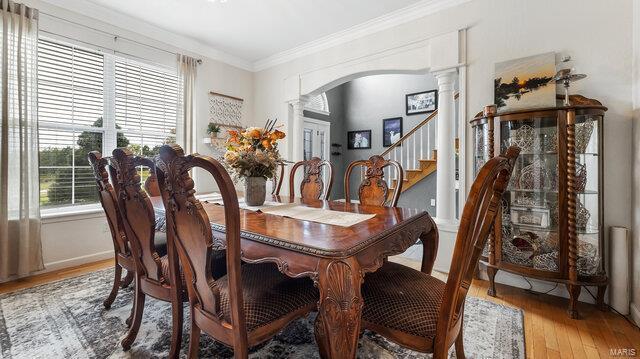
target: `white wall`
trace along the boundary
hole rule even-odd
[[[190,48],[196,47],[189,40],[180,41],[174,36],[165,37],[176,41],[172,44],[166,44],[127,30],[113,26],[92,18],[60,8],[38,0],[26,0],[22,2],[41,10],[40,23],[41,36],[55,37],[60,40],[107,51],[116,51],[117,54],[168,67],[175,68],[175,52],[183,53],[204,60],[198,68],[196,91],[197,152],[212,155],[210,148],[201,141],[206,135],[206,127],[209,120],[208,93],[213,91],[239,97],[244,99],[243,116],[243,123],[248,123],[253,110],[253,73],[206,57],[196,52],[182,49],[182,45],[190,44]],[[112,241],[104,215],[101,210],[90,214],[63,217],[45,218],[43,222],[42,233],[43,254],[46,270],[53,270],[111,257],[113,253]],[[196,176],[199,190],[209,190],[212,183]],[[112,34],[118,35],[119,39],[115,42]],[[98,30],[93,30],[77,24],[85,25]],[[143,46],[136,41],[150,46]]]
[[[631,234],[631,257],[635,259],[632,262],[632,302],[630,310],[632,317],[636,323],[640,325],[640,2],[635,1],[633,7],[633,73],[632,77],[633,83],[633,169],[633,226]]]
[[[544,0],[475,0],[426,17],[258,72],[255,76],[254,106],[254,120],[261,121],[267,117],[287,118],[284,104],[284,80],[293,75],[305,73],[397,47],[411,42],[468,27],[467,36],[466,116],[469,120],[486,105],[493,102],[493,65],[497,62],[551,51],[572,56],[577,71],[588,74],[588,78],[573,85],[572,91],[600,100],[609,110],[606,115],[604,132],[605,144],[604,160],[605,164],[604,205],[605,228],[612,225],[631,227],[631,170],[632,164],[631,107],[632,0],[617,1],[614,7],[610,2],[597,0],[568,0],[564,1]],[[471,136],[467,135],[467,149],[471,149]],[[471,163],[467,163],[467,173],[471,173]],[[441,250],[439,256],[451,256]]]

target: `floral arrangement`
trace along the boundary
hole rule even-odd
[[[237,177],[261,177],[267,179],[272,178],[275,174],[277,166],[282,160],[278,148],[278,141],[285,138],[285,133],[276,129],[276,124],[277,120],[268,120],[264,127],[251,127],[247,128],[243,131],[230,130],[224,159],[225,165],[233,171]]]

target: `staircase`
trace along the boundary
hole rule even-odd
[[[395,143],[384,151],[381,156],[387,159],[399,162],[404,172],[402,190],[403,193],[436,171],[437,156],[436,141],[437,126],[436,121],[438,114],[437,110],[428,115],[425,119],[403,136]],[[390,189],[395,189],[397,185],[397,174],[391,172],[390,167],[385,174]],[[459,95],[457,92],[454,97],[457,101]]]

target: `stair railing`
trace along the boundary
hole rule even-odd
[[[438,109],[429,114],[426,118],[404,135],[400,139],[379,155],[389,160],[394,160],[399,162],[404,172],[404,179],[408,178],[406,171],[411,170],[417,170],[421,169],[420,160],[435,160],[437,128],[437,124],[435,120],[438,115]],[[398,178],[397,174],[390,172],[392,168],[387,168],[385,175],[389,187],[392,187],[392,182]],[[458,99],[459,93],[455,92],[454,100]]]

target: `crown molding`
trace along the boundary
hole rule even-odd
[[[98,27],[101,23],[119,28],[129,33],[137,34],[165,45],[167,51],[184,50],[249,71],[253,71],[253,64],[249,61],[215,48],[192,38],[174,33],[128,15],[88,1],[70,0],[26,0],[23,2],[34,4],[46,14],[50,12],[53,16],[62,18],[66,20],[76,22],[89,27]],[[99,21],[100,23],[88,21],[83,17],[88,17]],[[79,17],[75,16],[67,19],[71,13],[83,15]],[[106,29],[105,33],[114,31]]]
[[[367,36],[374,33],[391,28],[458,5],[471,1],[472,0],[423,0],[411,5],[397,10],[346,29],[304,44],[257,61],[253,63],[253,71],[257,72],[308,55]]]
[[[83,15],[70,20],[92,27],[99,26],[94,22],[87,21],[83,16],[95,19],[104,24],[116,27],[135,34],[143,36],[167,46],[167,51],[183,50],[207,57],[247,71],[257,72],[305,56],[376,33],[467,2],[472,0],[422,0],[414,4],[318,39],[253,62],[217,49],[193,38],[177,34],[120,12],[89,1],[75,0],[23,0],[28,4],[34,4],[46,13],[51,11],[55,15],[73,13]]]

